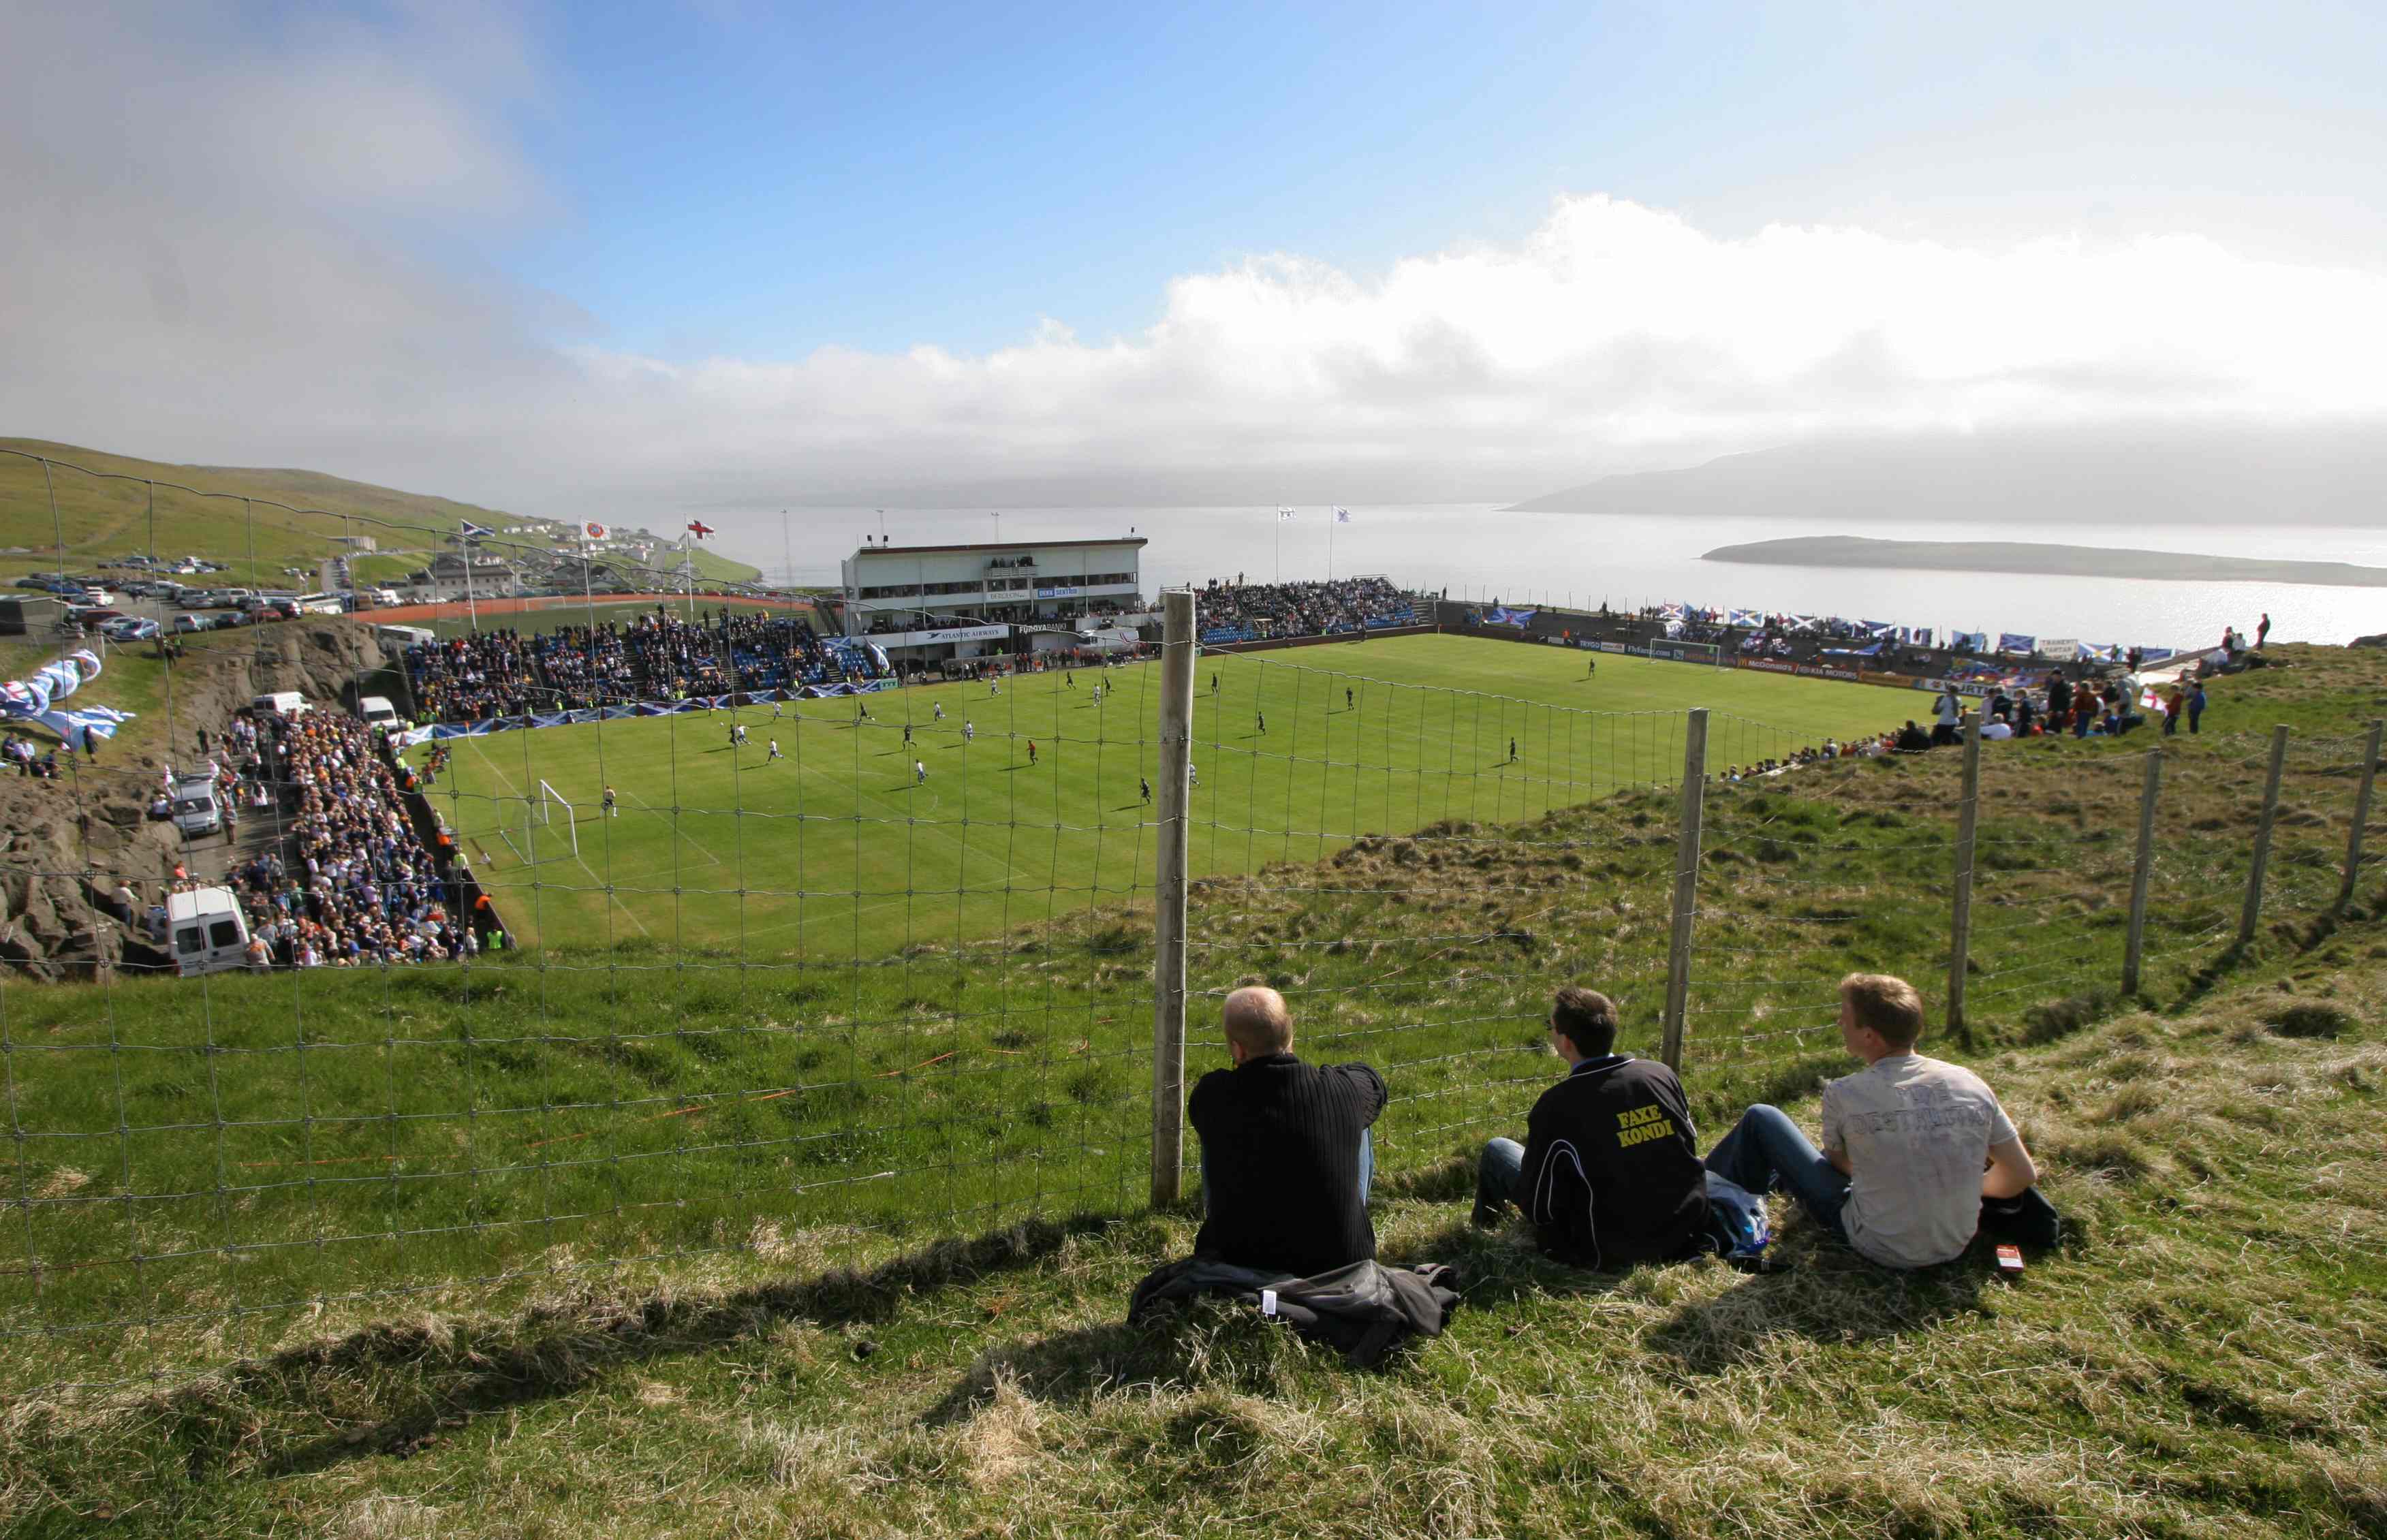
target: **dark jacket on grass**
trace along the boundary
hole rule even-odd
[[[1698,1250],[1705,1233],[1708,1205],[1705,1168],[1696,1147],[1696,1133],[1680,1083],[1662,1063],[1611,1054],[1584,1061],[1539,1099],[1532,1112],[1517,1195],[1520,1205],[1536,1227],[1543,1249],[1556,1258],[1598,1269],[1684,1257]]]
[[[1196,1237],[1195,1255],[1244,1267],[1279,1269],[1297,1276],[1320,1273],[1375,1256],[1375,1240],[1359,1188],[1358,1140],[1387,1105],[1388,1093],[1378,1073],[1365,1065],[1308,1066],[1288,1052],[1251,1059],[1236,1068],[1211,1071],[1197,1082],[1189,1100],[1189,1117],[1201,1142],[1208,1215]]]

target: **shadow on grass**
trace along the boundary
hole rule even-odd
[[[183,1452],[195,1479],[237,1454],[261,1453],[244,1473],[270,1477],[321,1471],[359,1457],[411,1453],[440,1429],[510,1407],[579,1394],[625,1366],[720,1350],[795,1320],[824,1326],[884,1321],[924,1295],[971,1285],[991,1275],[1041,1264],[1074,1237],[1096,1232],[1120,1221],[1080,1215],[1068,1219],[1033,1221],[971,1239],[941,1242],[867,1269],[832,1269],[815,1277],[725,1291],[586,1297],[563,1306],[536,1306],[511,1319],[451,1323],[420,1320],[377,1325],[239,1365],[161,1398],[169,1435]],[[343,1429],[272,1447],[275,1422]]]
[[[1778,1238],[1773,1249],[1788,1267],[1778,1272],[1749,1276],[1718,1297],[1684,1306],[1644,1335],[1646,1348],[1674,1359],[1686,1372],[1707,1376],[1760,1361],[1771,1341],[1792,1336],[1825,1344],[1856,1344],[1927,1330],[1949,1319],[1979,1312],[1989,1264],[1971,1252],[1938,1268],[1901,1272],[1873,1266],[1814,1227],[1799,1224]]]

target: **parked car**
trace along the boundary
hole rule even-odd
[[[69,606],[63,612],[60,623],[62,626],[87,630],[117,619],[129,618],[123,611],[101,606]]]
[[[183,612],[173,615],[170,627],[175,634],[189,634],[208,631],[214,628],[214,621],[212,617],[197,613]]]
[[[158,636],[161,628],[157,621],[143,616],[122,615],[101,624],[99,629],[108,639],[120,643],[131,643],[150,639]]]

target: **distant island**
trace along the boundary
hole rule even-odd
[[[1746,563],[1852,568],[1891,568],[2165,580],[2261,582],[2345,587],[2387,587],[2387,569],[2340,562],[2242,558],[2134,549],[1995,541],[1921,541],[1843,536],[1789,537],[1721,547],[1705,552],[1701,560]]]

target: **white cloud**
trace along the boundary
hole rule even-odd
[[[393,233],[553,206],[501,125],[500,108],[537,102],[542,86],[519,32],[476,8],[423,7],[373,34],[328,25],[231,48],[231,14],[176,12],[172,27],[74,6],[28,12],[0,78],[0,174],[19,196],[0,236],[0,428],[172,459],[307,464],[541,512],[597,503],[620,511],[835,488],[1167,473],[1180,489],[1244,470],[1365,471],[1372,496],[1530,493],[1593,469],[1660,462],[1804,436],[1910,428],[2251,417],[2278,422],[2387,411],[2387,277],[2244,257],[2191,234],[2089,242],[2056,233],[1999,247],[1957,247],[1850,228],[1778,226],[1721,239],[1668,212],[1602,196],[1560,199],[1534,235],[1514,246],[1458,246],[1364,276],[1284,254],[1169,282],[1156,323],[1126,338],[1083,339],[1060,318],[1021,321],[1022,342],[981,356],[826,347],[802,359],[650,360],[605,349],[568,301],[429,264]]]

